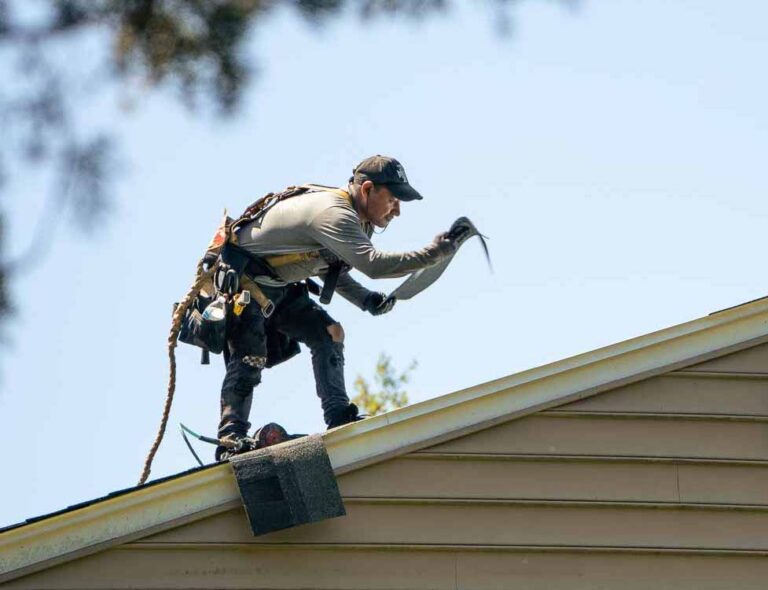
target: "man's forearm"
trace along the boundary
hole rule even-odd
[[[380,251],[373,246],[368,236],[362,231],[357,217],[343,210],[329,209],[316,217],[311,227],[313,235],[317,241],[351,266],[372,279],[401,277],[421,269],[434,265],[455,252],[455,244],[444,235],[439,236],[430,244],[424,248],[415,251],[398,253]]]
[[[363,311],[365,300],[371,291],[362,285],[350,276],[348,272],[343,272],[339,277],[336,287],[336,292],[348,301]]]
[[[371,248],[364,255],[353,256],[352,266],[370,278],[374,279],[383,278],[395,278],[404,276],[421,269],[434,265],[455,252],[455,246],[447,240],[441,239],[420,250],[402,253],[393,253],[376,250]]]

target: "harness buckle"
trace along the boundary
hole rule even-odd
[[[274,313],[275,307],[274,303],[270,300],[267,300],[266,304],[261,308],[262,314],[265,318],[269,318]]]

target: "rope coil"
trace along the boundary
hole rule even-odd
[[[185,296],[175,308],[172,320],[172,324],[168,339],[169,373],[168,388],[159,430],[145,461],[143,470],[137,485],[144,485],[151,471],[151,465],[162,441],[169,417],[175,391],[176,379],[176,365],[175,350],[184,317],[205,284],[210,281],[214,272],[213,268],[206,270],[204,260],[200,260],[197,266],[194,283]]]

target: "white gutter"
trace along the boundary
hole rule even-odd
[[[670,328],[420,403],[325,433],[324,440],[334,471],[339,474],[547,408],[590,396],[603,391],[768,341],[768,300],[764,299]],[[232,508],[239,504],[239,495],[230,466],[224,464],[215,467],[140,489],[0,534],[0,583],[41,569]]]

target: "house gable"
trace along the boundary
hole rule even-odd
[[[690,407],[672,383],[714,372],[710,360],[738,351],[746,357],[760,356],[754,349],[768,340],[768,302],[761,301],[439,398],[327,433],[325,440],[350,516],[256,538],[237,529],[246,526],[226,464],[208,470],[205,483],[196,474],[197,488],[184,481],[167,484],[162,503],[150,489],[139,489],[87,518],[89,508],[3,534],[0,543],[11,549],[7,580],[88,553],[101,552],[17,581],[63,581],[71,572],[113,559],[136,575],[142,574],[141,560],[158,550],[183,571],[209,571],[217,560],[207,560],[209,553],[244,551],[256,565],[281,550],[305,551],[293,557],[313,562],[306,550],[342,551],[327,563],[341,563],[357,550],[390,570],[393,562],[377,551],[407,552],[416,571],[428,571],[421,556],[407,548],[423,547],[443,555],[448,552],[469,571],[490,557],[468,558],[460,530],[479,530],[471,551],[527,552],[528,558],[541,561],[538,551],[601,551],[642,553],[660,539],[667,525],[679,530],[704,521],[722,536],[702,537],[701,546],[693,547],[682,536],[665,554],[735,551],[739,556],[763,552],[758,530],[765,525],[754,490],[746,492],[742,500],[718,496],[719,488],[707,493],[730,511],[735,503],[744,523],[744,541],[739,546],[726,544],[728,527],[718,520],[717,509],[698,506],[695,495],[680,494],[680,476],[693,462],[707,463],[697,477],[718,479],[717,461],[732,462],[726,468],[751,468],[743,476],[762,486],[762,471],[750,467],[762,460],[761,431],[746,419],[733,429],[733,416],[719,421],[677,416]],[[585,548],[576,543],[577,531],[589,532],[589,523],[604,523],[603,515],[637,525],[640,537],[617,535],[598,547]],[[739,395],[759,413],[761,400],[758,392],[741,391]],[[682,509],[672,520],[655,517],[671,508]],[[688,518],[692,511],[706,511],[706,519]],[[659,417],[674,408],[673,397],[683,410]],[[32,559],[25,555],[25,542],[35,553]],[[717,403],[717,393],[709,392],[710,403]],[[602,413],[594,408],[609,403]],[[678,445],[672,451],[664,441]]]
[[[341,475],[338,480],[348,516],[253,538],[241,507],[124,544],[117,548],[22,579],[9,588],[122,588],[126,587],[319,588],[509,587],[515,583],[542,588],[591,588],[601,585],[642,589],[663,583],[686,589],[759,585],[768,571],[763,557],[768,555],[768,441],[765,435],[768,413],[768,345],[761,345],[706,363],[706,370],[698,363],[575,402],[557,406]]]

